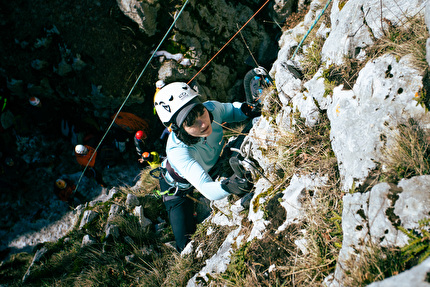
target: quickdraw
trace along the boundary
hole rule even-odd
[[[169,196],[173,196],[178,195],[178,197],[181,191],[189,190],[189,188],[183,189],[182,189],[177,185],[175,186],[171,186],[163,191],[159,190],[154,190],[154,193],[159,197],[165,196],[165,195]],[[166,169],[162,167],[158,167],[154,169],[153,169],[149,172],[150,176],[160,181],[160,189],[163,189],[161,182],[163,181],[168,185],[165,175],[167,173],[167,169]]]

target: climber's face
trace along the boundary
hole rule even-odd
[[[190,126],[188,126],[184,124],[183,126],[186,132],[190,135],[196,137],[205,137],[209,136],[212,132],[212,128],[209,113],[205,107],[203,114],[196,118],[195,122]]]

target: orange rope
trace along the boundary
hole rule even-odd
[[[224,45],[209,61],[195,74],[191,80],[189,80],[187,84],[190,84],[194,79],[209,63],[225,48],[240,32],[255,16],[255,15],[259,13],[262,8],[271,0],[267,0],[252,16],[236,33],[232,36],[228,42],[224,44]]]

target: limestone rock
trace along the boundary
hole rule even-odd
[[[367,285],[367,287],[381,287],[402,286],[427,287],[430,286],[428,279],[428,273],[430,269],[430,258],[428,258],[420,264],[414,267],[395,276],[379,281]]]
[[[334,276],[326,282],[328,286],[341,286],[347,276],[347,262],[351,260],[357,260],[362,256],[361,252],[370,244],[377,244],[383,247],[402,247],[408,244],[408,236],[396,228],[394,224],[398,224],[407,229],[414,230],[418,230],[420,220],[430,218],[429,214],[430,208],[428,203],[430,199],[429,184],[430,186],[430,175],[424,175],[402,180],[397,186],[392,184],[382,183],[376,185],[368,192],[361,194],[360,193],[348,194],[344,196],[343,203],[344,207],[342,217],[343,240]],[[399,218],[399,221],[391,222],[395,217]],[[398,200],[392,200],[398,195]],[[393,214],[390,213],[392,209]]]
[[[127,209],[131,210],[132,209],[138,205],[139,205],[139,200],[137,196],[133,194],[129,193],[128,195],[127,193],[126,204],[125,202]]]
[[[152,36],[155,34],[157,27],[157,14],[160,7],[157,1],[149,1],[127,0],[117,0],[117,3],[122,12],[128,17],[139,25],[139,28],[143,30],[148,36]]]
[[[293,1],[277,0],[275,0],[273,6],[272,18],[276,21],[282,23],[287,17],[291,15],[293,7]]]
[[[374,169],[381,156],[381,147],[391,142],[385,142],[383,138],[388,137],[397,129],[397,125],[411,118],[419,118],[424,124],[429,123],[430,119],[423,108],[413,100],[416,94],[422,86],[422,77],[418,71],[411,67],[406,56],[397,61],[393,56],[385,55],[367,64],[360,72],[357,80],[352,90],[343,90],[341,85],[333,90],[332,103],[328,106],[327,113],[331,123],[331,130],[330,135],[333,150],[337,157],[343,188],[346,192],[353,186],[354,180],[359,186],[368,175],[370,170]]]
[[[118,225],[113,224],[109,223],[106,225],[105,232],[105,239],[108,240],[114,239],[118,239],[120,234]]]
[[[108,220],[106,221],[110,222],[113,221],[115,217],[121,213],[123,209],[124,208],[116,204],[112,204],[110,207],[109,213],[108,216]]]
[[[133,210],[133,214],[138,217],[139,222],[143,229],[145,229],[149,227],[153,223],[149,219],[145,217],[144,212],[144,210],[142,206],[138,206]]]
[[[382,6],[380,0],[353,0],[346,3],[340,11],[338,1],[334,2],[332,8],[330,17],[332,26],[332,30],[323,47],[322,52],[323,60],[331,63],[342,64],[344,57],[357,57],[361,58],[364,56],[362,52],[365,48],[373,44],[375,38],[379,38],[384,35],[384,31],[388,28],[388,21],[395,25],[402,25],[406,21],[406,17],[411,17],[420,12],[424,7],[426,0],[416,0],[406,1],[399,3],[392,1],[384,1]],[[384,21],[381,21],[380,15],[384,15]]]
[[[84,211],[82,219],[79,226],[79,229],[81,229],[87,224],[93,221],[98,215],[98,213],[92,210],[87,210],[85,211]]]
[[[83,247],[91,245],[97,242],[96,241],[96,240],[89,235],[87,233],[83,238],[82,240],[81,247]]]

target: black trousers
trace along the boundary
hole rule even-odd
[[[176,247],[179,252],[183,250],[189,241],[196,230],[196,221],[194,215],[194,203],[191,199],[187,197],[177,196],[165,196],[163,199],[165,205],[176,242]]]
[[[194,215],[194,202],[189,198],[185,195],[192,192],[194,188],[191,188],[182,192],[182,196],[171,196],[167,195],[163,196],[163,201],[167,211],[169,219],[170,224],[171,224],[176,243],[176,249],[180,252],[184,249],[187,244],[191,239],[191,235],[192,236],[196,229],[196,221]],[[172,187],[166,182],[164,178],[160,178],[159,181],[161,191],[167,190]]]

